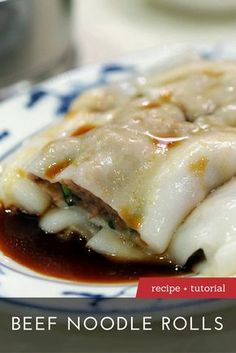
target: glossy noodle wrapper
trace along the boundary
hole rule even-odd
[[[184,269],[194,255],[200,251],[205,256],[188,270],[205,275],[232,275],[236,273],[236,223],[236,209],[235,205],[236,183],[234,178],[236,174],[236,63],[200,61],[145,79],[143,85],[133,83],[133,89],[127,93],[119,86],[102,87],[85,93],[74,102],[68,114],[59,122],[24,143],[20,149],[3,162],[0,180],[0,199],[4,208],[37,216],[39,227],[48,235],[55,234],[69,242],[72,235],[82,237],[88,248],[114,261],[154,263],[163,258]]]

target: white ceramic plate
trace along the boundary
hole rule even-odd
[[[18,96],[5,102],[0,105],[0,161],[17,148],[27,138],[53,121],[61,118],[66,111],[71,101],[76,96],[81,92],[91,87],[113,81],[122,79],[145,72],[160,71],[179,62],[188,61],[198,55],[208,58],[212,57],[225,58],[236,58],[236,51],[231,44],[222,46],[217,45],[187,48],[181,45],[160,50],[149,50],[108,64],[78,69],[49,80]],[[6,298],[20,297],[24,298],[28,297],[80,297],[88,299],[134,297],[137,289],[136,284],[126,285],[92,285],[75,283],[48,277],[32,271],[0,253],[0,296]],[[154,304],[150,304],[150,310],[167,311],[171,312],[180,307],[179,301],[166,301],[156,300]],[[181,301],[181,306],[186,312],[186,308],[213,308],[217,304],[213,301],[187,301]],[[95,310],[93,305],[90,310]]]

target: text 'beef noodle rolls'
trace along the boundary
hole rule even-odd
[[[199,61],[150,78],[134,81],[125,88],[121,85],[98,88],[85,93],[77,99],[64,119],[34,137],[1,164],[0,198],[3,209],[37,215],[40,228],[49,236],[55,234],[70,241],[71,234],[77,234],[86,241],[86,247],[117,262],[154,262],[163,256],[181,268],[195,271],[205,275],[232,275],[236,273],[236,75],[236,64],[228,62]]]

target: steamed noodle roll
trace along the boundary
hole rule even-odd
[[[200,249],[203,251],[206,259],[202,264],[196,267],[196,271],[204,274],[215,275],[219,274],[223,275],[231,275],[236,273],[236,264],[235,260],[236,256],[236,178],[234,178],[214,191],[190,214],[179,228],[173,237],[170,245],[168,251],[170,257],[183,266],[193,254]]]
[[[157,261],[163,257],[179,268],[184,266],[200,249],[205,256],[205,260],[195,266],[194,270],[206,274],[218,275],[236,272],[233,259],[235,252],[235,187],[236,164],[236,64],[228,62],[199,61],[152,77],[147,77],[139,84],[133,80],[129,83],[99,88],[86,92],[76,99],[65,118],[53,124],[24,144],[0,165],[0,201],[4,208],[33,215],[46,235],[52,238],[56,235],[68,240],[70,235],[84,241],[86,248],[117,261]],[[227,255],[223,265],[219,265]]]

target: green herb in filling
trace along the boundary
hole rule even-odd
[[[115,229],[115,221],[112,219],[111,218],[108,222],[108,224],[111,229]]]
[[[63,195],[65,201],[68,206],[73,206],[75,203],[73,197],[73,195],[69,187],[63,184],[61,184],[61,187]]]

